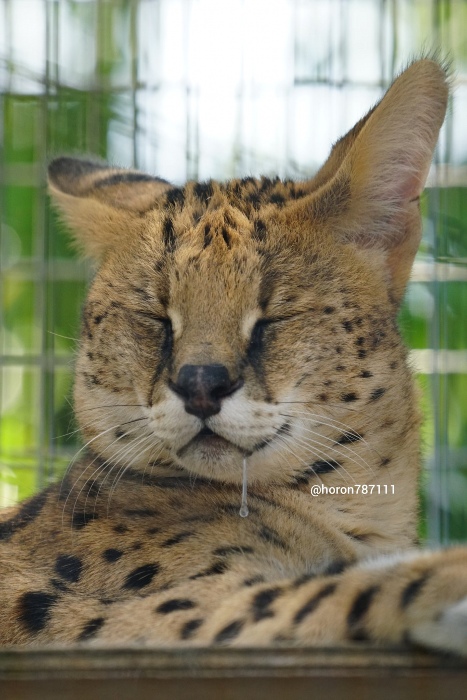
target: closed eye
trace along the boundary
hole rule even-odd
[[[141,311],[137,311],[138,315],[143,316],[143,317],[148,319],[149,320],[167,325],[171,327],[171,322],[170,318],[157,315],[150,312]]]
[[[247,355],[250,361],[259,355],[263,349],[263,338],[265,330],[270,326],[279,324],[294,319],[310,312],[307,311],[291,314],[291,316],[264,318],[257,320],[251,332],[249,345]]]

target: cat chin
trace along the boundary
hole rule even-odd
[[[206,439],[194,439],[176,454],[176,463],[180,464],[184,469],[195,475],[210,479],[233,483],[242,483],[242,477],[243,459],[244,453],[236,446],[217,435]]]
[[[244,458],[246,459],[247,477],[248,484],[272,484],[283,485],[290,480],[289,469],[284,473],[284,459],[272,449],[257,451],[247,453],[239,447],[217,436],[209,441],[194,440],[179,451],[174,459],[174,463],[193,475],[215,481],[241,485],[243,480],[243,466]]]

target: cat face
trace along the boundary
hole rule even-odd
[[[336,144],[326,164],[313,179],[300,183],[248,178],[227,183],[189,183],[182,189],[142,174],[64,158],[51,163],[51,191],[83,248],[101,263],[84,309],[82,338],[77,367],[75,395],[77,415],[91,450],[121,469],[147,470],[163,463],[199,476],[231,482],[240,482],[244,457],[252,480],[285,482],[342,465],[342,451],[366,440],[384,446],[401,438],[404,426],[415,426],[412,391],[395,319],[420,236],[419,199],[446,104],[446,78],[436,63],[424,60],[412,65],[394,84],[380,104]],[[361,455],[348,468],[364,468]]]

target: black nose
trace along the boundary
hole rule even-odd
[[[179,372],[176,383],[170,382],[169,387],[182,398],[187,412],[204,419],[220,412],[222,399],[230,395],[242,386],[243,380],[239,379],[233,382],[230,378],[226,367],[217,363],[210,365],[183,365]]]

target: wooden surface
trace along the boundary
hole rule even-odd
[[[1,700],[143,700],[307,700],[326,698],[333,700],[390,700],[430,700],[434,699],[467,700],[467,661],[421,653],[360,647],[343,649],[284,649],[236,649],[154,650],[132,648],[120,650],[79,648],[38,650],[5,649],[0,651],[0,696]]]

